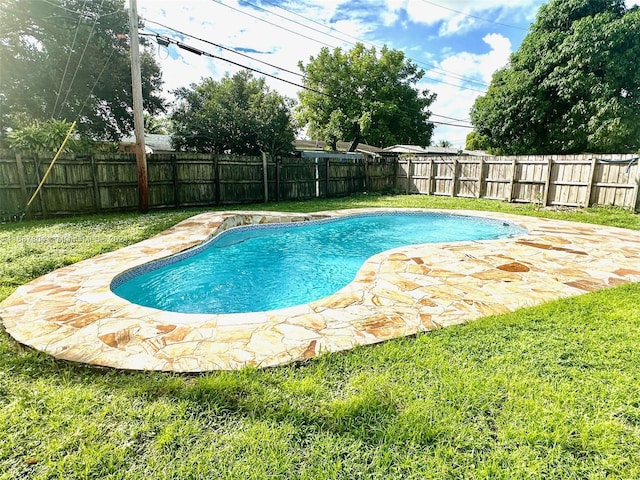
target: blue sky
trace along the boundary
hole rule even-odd
[[[268,86],[295,99],[300,88],[280,80],[301,84],[297,62],[306,62],[324,46],[350,49],[357,40],[368,46],[383,46],[400,50],[427,73],[418,86],[436,93],[438,98],[431,108],[433,122],[439,122],[432,141],[447,140],[457,147],[463,147],[469,124],[469,110],[476,98],[485,92],[493,72],[506,64],[511,53],[517,49],[544,0],[295,0],[138,0],[138,10],[146,24],[145,32],[162,34],[226,59],[264,72],[279,78],[267,78]],[[224,61],[195,55],[172,45],[168,48],[153,46],[162,68],[166,91],[189,85],[206,77],[220,78],[227,72],[232,74],[241,68]],[[251,57],[241,56],[212,44],[243,52]],[[627,6],[640,5],[640,0],[627,0]],[[199,39],[179,34],[177,30]]]

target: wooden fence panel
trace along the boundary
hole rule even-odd
[[[543,199],[546,180],[548,173],[548,162],[543,159],[537,159],[534,157],[526,157],[519,160],[516,164],[516,171],[512,201],[516,202],[533,203],[540,203]]]
[[[0,151],[0,215],[10,215],[18,214],[28,200],[27,179],[24,170],[22,155],[7,151]],[[19,167],[17,157],[20,157],[20,165]]]
[[[358,192],[378,192],[396,190],[409,193],[485,198],[561,206],[612,205],[634,209],[640,207],[640,168],[637,155],[600,155],[492,157],[424,156],[383,157],[375,160],[341,159],[334,156],[302,158],[266,159],[266,173],[262,158],[204,154],[177,153],[148,156],[149,202],[152,208],[263,202],[266,181],[269,200],[302,200],[317,197],[345,196]],[[29,216],[36,217],[107,211],[134,210],[138,207],[137,167],[134,154],[62,155],[29,210]],[[23,213],[28,197],[35,191],[54,155],[0,151],[0,219]]]
[[[137,208],[138,204],[137,177],[137,168],[135,159],[135,155],[131,154],[109,155],[111,154],[94,154],[95,164],[95,175],[98,188],[98,194],[100,202],[100,210],[111,211],[129,210]]]
[[[450,196],[454,185],[455,180],[454,161],[443,157],[438,157],[433,160],[433,195],[443,195]]]
[[[371,192],[385,192],[390,191],[395,188],[396,178],[396,160],[382,159],[378,161],[367,162],[366,165],[367,170],[366,175],[366,191]]]
[[[417,174],[415,171],[415,159],[411,158],[403,158],[398,161],[396,176],[396,187],[399,191],[409,193],[424,193],[414,187],[415,186],[411,183],[416,181]]]
[[[550,186],[550,197],[549,204],[552,205],[577,207],[586,205],[586,195],[589,182],[591,161],[583,160],[566,159],[553,162]]]
[[[175,178],[177,170],[177,162],[175,155],[167,154],[152,154],[147,158],[148,174],[149,198],[149,204],[151,208],[178,206],[178,186],[177,179]]]
[[[486,171],[485,184],[485,193],[484,198],[500,200],[504,200],[509,198],[509,186],[511,175],[511,161],[503,157],[495,157],[491,159],[485,159],[485,167]]]
[[[639,157],[635,155],[604,155],[600,158],[591,155],[494,157],[434,156],[412,156],[402,155],[397,162],[396,188],[402,192],[479,198],[536,203],[542,205],[581,207],[595,204],[620,206],[640,210],[640,174]]]
[[[482,165],[480,159],[461,159],[458,163],[458,172],[459,178],[457,184],[457,196],[471,198],[476,198],[480,196],[479,191],[481,183],[481,167]]]
[[[225,156],[223,157],[218,157],[219,181],[220,189],[220,203],[225,204],[264,202],[263,163],[261,157],[237,157]]]
[[[594,203],[601,205],[621,206],[627,208],[636,208],[638,199],[638,180],[640,180],[640,161],[633,164],[626,161],[620,156],[612,156],[611,160],[615,161],[618,163],[604,162],[598,163],[597,168],[596,180],[594,181],[592,197]]]
[[[418,158],[412,159],[413,171],[413,181],[409,180],[409,193],[424,193],[429,194],[432,192],[433,162],[432,160]]]
[[[302,200],[315,198],[319,190],[319,174],[321,169],[322,162],[314,158],[302,159],[291,158],[289,159],[282,159],[281,164],[280,187],[280,196],[281,200]]]
[[[329,174],[328,188],[327,197],[338,197],[347,196],[354,192],[352,191],[353,183],[350,179],[350,175],[357,175],[358,173],[355,167],[356,164],[350,160],[341,160],[331,159],[329,162],[329,166],[328,170]]]

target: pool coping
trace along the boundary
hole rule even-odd
[[[309,214],[247,211],[208,212],[190,218],[147,240],[56,270],[22,286],[0,304],[0,319],[5,329],[16,341],[64,360],[124,369],[187,372],[240,369],[245,366],[270,367],[304,360],[326,353],[339,351],[466,322],[484,316],[498,314],[629,282],[640,282],[640,232],[620,228],[484,211],[427,209],[368,208],[318,212]],[[112,280],[126,271],[202,244],[220,232],[234,226],[281,222],[297,222],[348,215],[393,211],[435,212],[498,219],[516,224],[528,230],[523,237],[405,246],[377,254],[365,262],[353,282],[333,295],[304,305],[265,312],[230,314],[191,314],[167,312],[130,303],[114,294],[110,288]]]

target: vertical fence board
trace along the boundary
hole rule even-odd
[[[349,195],[358,192],[379,192],[397,190],[410,193],[498,199],[563,206],[612,205],[633,209],[640,208],[640,167],[633,155],[603,155],[600,159],[585,155],[565,156],[474,157],[428,156],[381,157],[374,160],[327,158],[320,151],[317,158],[296,158],[274,159],[259,157],[182,153],[149,156],[150,203],[154,208],[263,202],[268,198],[278,201]],[[31,216],[36,217],[104,211],[135,210],[138,206],[136,162],[132,154],[62,155],[54,166],[39,196],[29,210]],[[35,190],[51,160],[52,155],[1,151],[0,156],[0,219],[24,210],[27,193]]]

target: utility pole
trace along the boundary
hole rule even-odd
[[[134,122],[134,130],[136,141],[136,158],[138,178],[139,210],[145,214],[149,208],[148,191],[148,180],[144,131],[144,122],[142,92],[140,60],[139,47],[138,23],[137,6],[136,0],[129,0],[130,42],[131,70]]]

